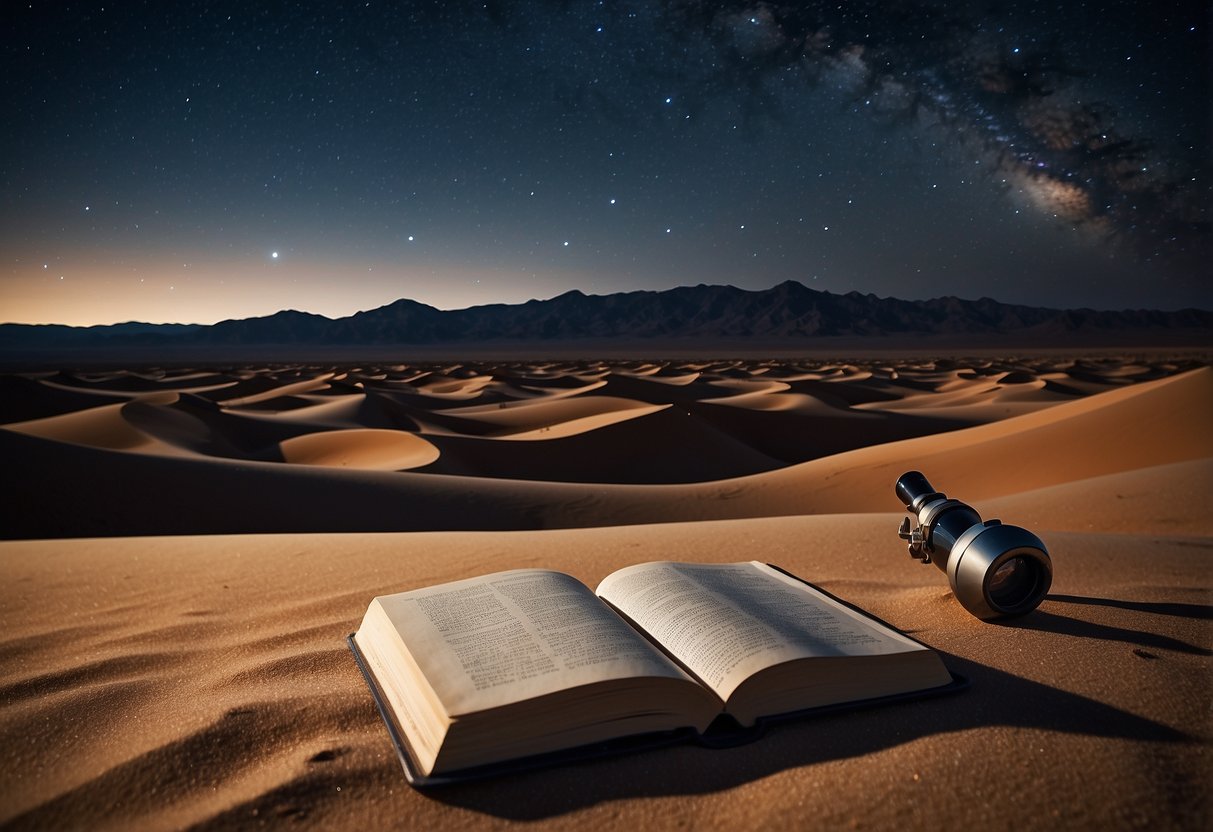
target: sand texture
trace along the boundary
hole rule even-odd
[[[1213,371],[1197,361],[1037,360],[810,365],[787,362],[689,362],[410,366],[340,369],[302,366],[221,371],[159,371],[0,377],[0,484],[8,496],[0,536],[14,538],[333,531],[513,530],[890,510],[890,483],[907,468],[922,467],[968,499],[986,499],[1103,475],[1213,457]]]
[[[0,478],[0,716],[0,826],[22,829],[247,828],[262,825],[332,829],[532,827],[679,828],[1210,828],[1213,721],[1213,496],[1213,370],[1201,359],[1049,359],[831,363],[785,361],[319,366],[22,374],[0,377]],[[653,559],[775,562],[935,647],[971,689],[948,697],[779,725],[754,744],[719,751],[684,745],[422,793],[409,788],[345,642],[374,596],[504,569],[534,565],[566,571],[592,586],[615,568]],[[893,480],[915,467],[951,496],[1042,536],[1056,564],[1052,592],[1036,613],[1008,625],[978,622],[953,600],[944,575],[905,556]]]

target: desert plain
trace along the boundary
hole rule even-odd
[[[1213,550],[1213,373],[1207,353],[1133,355],[747,360],[405,362],[351,365],[283,364],[9,372],[0,378],[0,824],[6,828],[592,828],[1209,828],[1213,684],[1210,566]],[[410,788],[345,641],[375,596],[521,566],[560,569],[593,586],[614,569],[648,560],[768,561],[811,581],[935,648],[971,686],[957,695],[780,724],[755,743],[728,750],[678,746],[421,792]],[[906,557],[893,481],[912,468],[982,513],[1037,532],[1054,558],[1054,585],[1038,611],[1007,623],[979,622],[954,601],[943,574]]]

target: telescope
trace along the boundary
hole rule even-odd
[[[1023,615],[1036,608],[1049,590],[1052,579],[1051,560],[1042,541],[1028,530],[992,519],[984,522],[973,508],[934,489],[922,473],[911,470],[900,477],[895,484],[896,495],[917,520],[916,526],[909,517],[904,517],[898,535],[907,541],[910,555],[924,563],[932,563],[946,574],[954,594],[962,606],[978,618],[990,619]]]

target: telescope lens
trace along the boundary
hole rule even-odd
[[[991,574],[987,588],[988,600],[996,607],[1008,612],[1014,611],[1018,607],[1034,600],[1040,584],[1040,564],[1034,559],[1022,556],[1014,556],[1005,561]]]

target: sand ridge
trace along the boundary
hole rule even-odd
[[[0,423],[0,448],[13,463],[0,474],[16,497],[0,534],[16,537],[167,533],[546,528],[889,509],[888,483],[904,470],[926,466],[974,499],[986,499],[1122,471],[1212,456],[1213,369],[1189,362],[1036,360],[805,366],[794,362],[496,365],[346,368],[286,367],[136,376],[56,374],[52,388],[36,377],[10,377],[6,384],[25,393],[13,410],[24,418],[44,407],[46,415]],[[81,390],[71,401],[93,404],[64,413],[63,387],[70,382]],[[1025,379],[1064,378],[1079,386],[1049,388]],[[120,491],[100,484],[98,471],[123,484]],[[88,398],[93,384],[104,387],[104,397]]]

